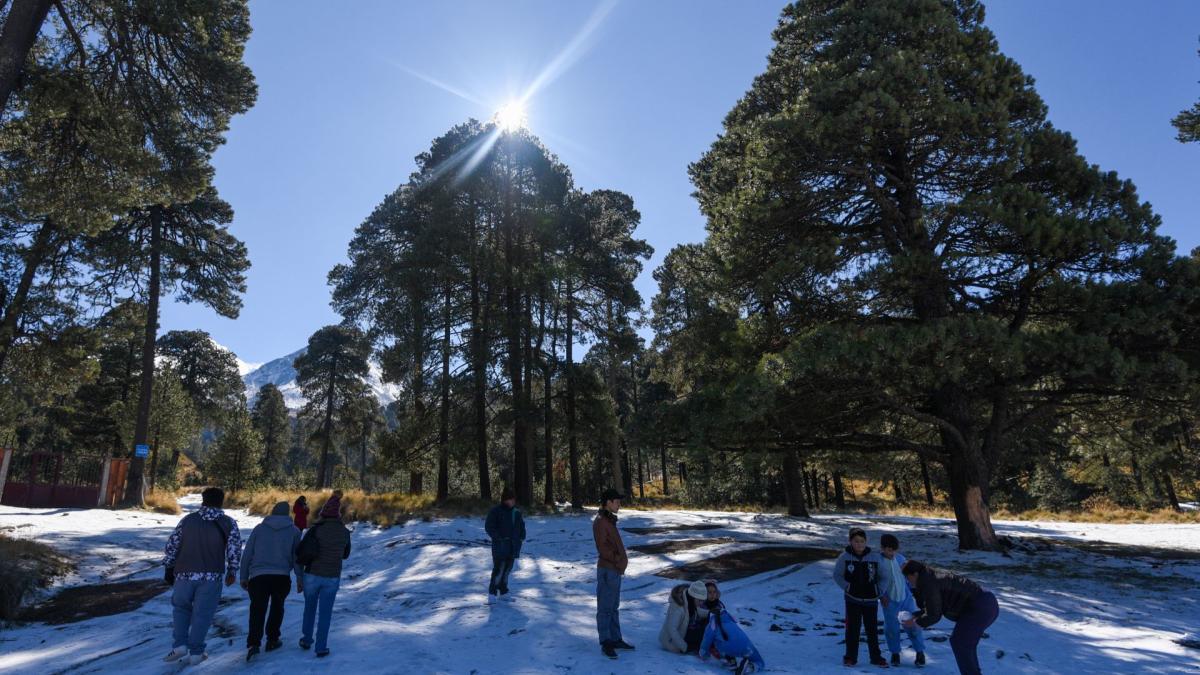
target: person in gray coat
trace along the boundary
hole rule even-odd
[[[296,561],[296,551],[301,538],[300,532],[289,515],[288,502],[278,502],[273,508],[272,513],[253,529],[245,545],[240,571],[242,588],[250,593],[250,623],[247,641],[247,662],[259,653],[266,621],[266,651],[272,651],[282,646],[281,633],[285,600],[290,591],[292,571],[296,572],[297,592],[303,592],[303,571]]]

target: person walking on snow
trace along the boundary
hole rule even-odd
[[[962,675],[981,675],[977,651],[978,644],[985,631],[998,618],[998,603],[994,594],[970,579],[944,570],[932,568],[914,560],[908,560],[902,568],[903,573],[914,590],[914,597],[920,609],[910,620],[901,623],[906,627],[930,628],[944,616],[956,623],[949,640],[954,653],[959,671]]]
[[[526,530],[521,512],[515,506],[515,496],[511,488],[505,488],[502,493],[500,502],[489,511],[485,521],[485,530],[491,540],[493,566],[488,589],[488,602],[490,605],[497,596],[509,599],[508,579],[526,536]]]
[[[202,508],[181,518],[167,542],[163,561],[165,582],[172,587],[173,635],[172,650],[162,659],[167,662],[175,662],[186,657],[192,666],[207,659],[205,639],[216,611],[221,593],[221,581],[228,587],[235,582],[241,560],[242,542],[237,523],[222,511],[224,493],[220,488],[211,487],[202,491]]]
[[[328,638],[333,606],[340,584],[343,560],[349,557],[351,549],[350,532],[342,522],[340,496],[336,491],[322,508],[319,514],[319,520],[310,528],[301,541],[299,549],[302,558],[307,558],[307,552],[312,551],[311,561],[301,560],[306,565],[302,584],[298,579],[298,589],[304,593],[305,603],[302,624],[302,636],[299,643],[301,648],[306,650],[314,646],[313,629],[316,622],[315,653],[317,657],[329,656]]]
[[[600,510],[593,522],[593,534],[598,555],[597,568],[597,626],[602,652],[611,659],[617,658],[616,649],[633,650],[633,646],[622,639],[619,618],[620,592],[622,577],[628,565],[628,557],[616,524],[622,495],[611,487],[602,493]]]
[[[308,527],[307,521],[310,512],[310,508],[304,495],[300,495],[296,500],[292,508],[294,525],[302,532]]]
[[[852,528],[849,534],[849,544],[838,557],[833,572],[833,579],[844,592],[846,625],[845,638],[846,649],[842,665],[849,666],[857,665],[860,628],[865,627],[871,664],[883,668],[888,668],[888,661],[882,657],[877,634],[878,580],[878,569],[882,558],[866,546],[866,534],[861,528]]]
[[[284,602],[291,589],[291,573],[295,572],[299,591],[303,591],[303,571],[296,561],[296,551],[301,539],[300,531],[289,516],[288,502],[281,501],[274,506],[271,514],[253,529],[247,540],[242,557],[240,579],[242,588],[248,591],[250,597],[249,626],[247,641],[247,662],[259,653],[266,621],[266,651],[270,652],[282,646],[281,629],[284,613]]]
[[[904,611],[914,614],[918,611],[914,597],[902,572],[906,559],[899,552],[900,545],[897,537],[891,534],[885,534],[880,537],[881,561],[879,572],[879,594],[885,626],[885,634],[891,657],[891,666],[899,666],[901,662],[901,649],[899,612]],[[925,651],[924,632],[917,626],[905,628],[916,652],[915,665],[920,667],[925,665]]]

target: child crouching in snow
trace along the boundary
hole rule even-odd
[[[712,592],[706,606],[710,612],[708,623],[699,650],[699,657],[706,661],[710,654],[736,663],[735,675],[741,675],[765,668],[765,662],[746,634],[721,602],[715,583],[707,584]]]

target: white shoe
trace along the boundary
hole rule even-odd
[[[488,593],[487,598],[486,605],[492,605],[496,604],[497,600],[496,594]]]
[[[200,654],[194,654],[189,656],[188,664],[194,666],[199,664],[206,660],[208,657],[207,653],[202,653]]]
[[[183,657],[187,656],[188,652],[186,646],[180,646],[172,649],[163,659],[163,661],[168,663],[177,661]]]

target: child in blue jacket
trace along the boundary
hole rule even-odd
[[[738,660],[735,675],[741,675],[765,668],[765,662],[744,631],[718,598],[707,601],[710,612],[708,624],[701,643],[699,653],[700,658],[706,660],[710,654],[713,649],[718,657]]]

